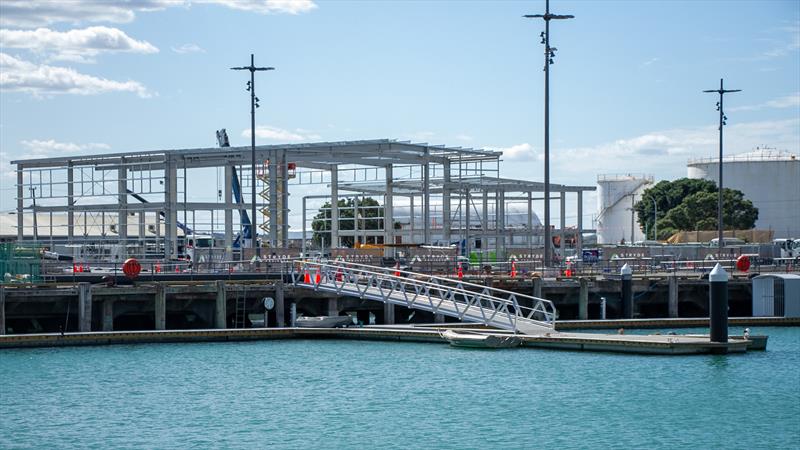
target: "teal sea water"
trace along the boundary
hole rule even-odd
[[[770,335],[768,351],[738,355],[671,357],[569,352],[528,349],[493,351],[460,349],[434,344],[344,341],[270,341],[239,343],[166,344],[0,351],[0,448],[454,448],[726,448],[800,448],[800,328],[759,328],[754,331]]]

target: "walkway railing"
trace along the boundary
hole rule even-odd
[[[292,282],[295,286],[382,302],[422,310],[457,318],[463,321],[482,323],[486,325],[527,334],[538,334],[554,331],[556,309],[551,301],[491,287],[440,277],[394,269],[343,262],[319,262],[304,260],[290,264],[289,271]]]

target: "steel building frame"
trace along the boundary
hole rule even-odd
[[[289,185],[328,185],[331,205],[330,233],[335,246],[341,237],[358,230],[339,230],[337,199],[362,194],[384,195],[384,224],[393,224],[394,198],[403,197],[420,201],[423,230],[407,232],[388,227],[381,231],[385,242],[394,242],[396,234],[415,242],[430,243],[433,229],[438,229],[444,242],[448,242],[453,234],[463,234],[466,238],[495,239],[501,255],[508,238],[515,232],[506,229],[504,208],[507,201],[526,201],[529,213],[527,236],[536,233],[531,224],[533,201],[542,200],[532,195],[544,190],[543,183],[499,178],[500,151],[441,146],[387,139],[256,146],[256,160],[262,171],[255,181],[249,178],[251,147],[178,149],[20,160],[15,161],[17,176],[17,240],[38,239],[43,226],[25,223],[26,216],[65,215],[63,238],[67,244],[79,244],[89,240],[128,245],[153,241],[163,249],[163,258],[176,258],[181,233],[185,233],[189,227],[178,229],[179,213],[187,222],[187,214],[205,210],[211,213],[211,228],[222,217],[226,253],[230,254],[234,240],[234,212],[247,209],[249,198],[238,204],[232,194],[234,171],[238,170],[242,189],[254,182],[261,186],[264,198],[258,206],[272,224],[264,237],[264,244],[274,249],[288,249]],[[190,169],[215,168],[224,170],[222,193],[217,201],[189,201],[187,197],[187,178],[191,178]],[[563,230],[566,193],[578,193],[578,229],[582,230],[582,193],[596,187],[551,185],[561,202]],[[476,198],[482,200],[479,232],[471,233],[470,211]],[[431,225],[431,207],[440,204],[442,220],[440,227]],[[495,225],[490,226],[487,206],[491,196],[495,205]],[[288,176],[290,164],[299,169],[291,181]],[[101,230],[100,237],[89,231],[92,224]],[[49,232],[51,240],[54,233],[51,218]],[[508,192],[523,196],[506,196]]]

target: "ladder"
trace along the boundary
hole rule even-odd
[[[239,292],[236,299],[235,307],[234,324],[233,323],[234,328],[246,328],[246,318],[247,298],[246,285],[244,288],[244,292]]]

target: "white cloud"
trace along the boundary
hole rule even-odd
[[[725,109],[730,112],[739,111],[745,111],[758,110],[768,108],[775,108],[779,109],[784,108],[800,108],[800,92],[794,92],[796,93],[774,99],[768,101],[757,105],[748,105],[729,108]]]
[[[75,154],[89,150],[107,150],[111,148],[108,144],[100,143],[95,143],[79,144],[68,142],[59,142],[52,139],[44,140],[35,140],[23,140],[19,142],[26,148],[26,156],[41,157],[45,157],[57,154]]]
[[[529,160],[540,159],[541,155],[536,151],[530,143],[522,143],[510,147],[500,148],[490,148],[494,150],[502,151],[503,154],[502,159],[507,160]]]
[[[784,33],[784,37],[776,42],[774,46],[763,54],[763,57],[768,58],[773,58],[785,56],[800,49],[800,20],[788,26],[781,27],[776,30],[779,32]]]
[[[178,47],[171,47],[172,51],[179,54],[198,53],[206,53],[205,49],[202,48],[196,44],[191,43],[187,43],[182,45]]]
[[[73,69],[46,65],[39,65],[19,59],[4,53],[0,53],[0,90],[9,91],[25,92],[38,96],[65,94],[91,95],[109,92],[132,92],[143,98],[150,98],[153,94],[140,83],[132,80],[121,82],[92,76],[80,73]]]
[[[222,5],[234,9],[265,14],[290,14],[294,15],[311,11],[318,7],[312,0],[194,0],[194,3],[210,3]]]
[[[698,127],[664,130],[584,147],[562,148],[551,148],[551,175],[554,183],[593,185],[598,174],[611,173],[653,173],[657,179],[686,177],[686,164],[689,159],[716,156],[718,149],[718,132],[716,124]],[[800,147],[800,118],[732,124],[725,127],[725,155],[752,151],[755,147],[767,145],[781,150],[792,150]],[[528,179],[542,178],[539,173],[531,174],[531,165],[517,164],[505,164],[502,171],[510,176]],[[514,154],[528,160],[541,159],[541,155],[534,152],[524,143],[510,148],[515,150]],[[511,159],[508,153],[504,153],[504,159]]]
[[[306,141],[320,139],[320,136],[303,129],[297,129],[293,131],[270,126],[257,126],[255,132],[257,138],[281,142],[280,143]],[[251,135],[251,130],[248,128],[242,131],[241,136],[249,139]]]
[[[419,141],[426,141],[431,139],[436,136],[436,133],[432,131],[418,131],[408,135],[412,140]]]
[[[298,14],[310,11],[318,7],[312,0],[146,0],[124,1],[94,0],[2,0],[0,4],[0,26],[30,28],[65,22],[73,24],[93,22],[127,23],[134,20],[137,12],[157,11],[170,7],[189,7],[194,4],[210,3],[219,4],[233,9],[264,14]]]
[[[22,27],[29,28],[65,22],[74,24],[88,22],[128,23],[134,20],[136,11],[151,11],[160,10],[170,6],[179,6],[188,3],[183,0],[137,0],[133,2],[112,2],[105,0],[45,0],[41,1],[21,0],[3,0],[0,4],[0,26],[7,27]]]
[[[659,61],[661,59],[657,57],[653,57],[643,62],[640,66],[642,67],[646,67],[651,65]]]
[[[12,30],[0,29],[0,44],[6,48],[14,48],[30,50],[35,53],[48,55],[50,59],[83,62],[94,62],[93,57],[101,53],[112,52],[123,52],[147,54],[159,52],[157,48],[148,42],[135,40],[119,29],[102,26],[94,26],[82,29],[75,29],[64,32],[57,31],[46,28],[38,28],[34,30]]]

